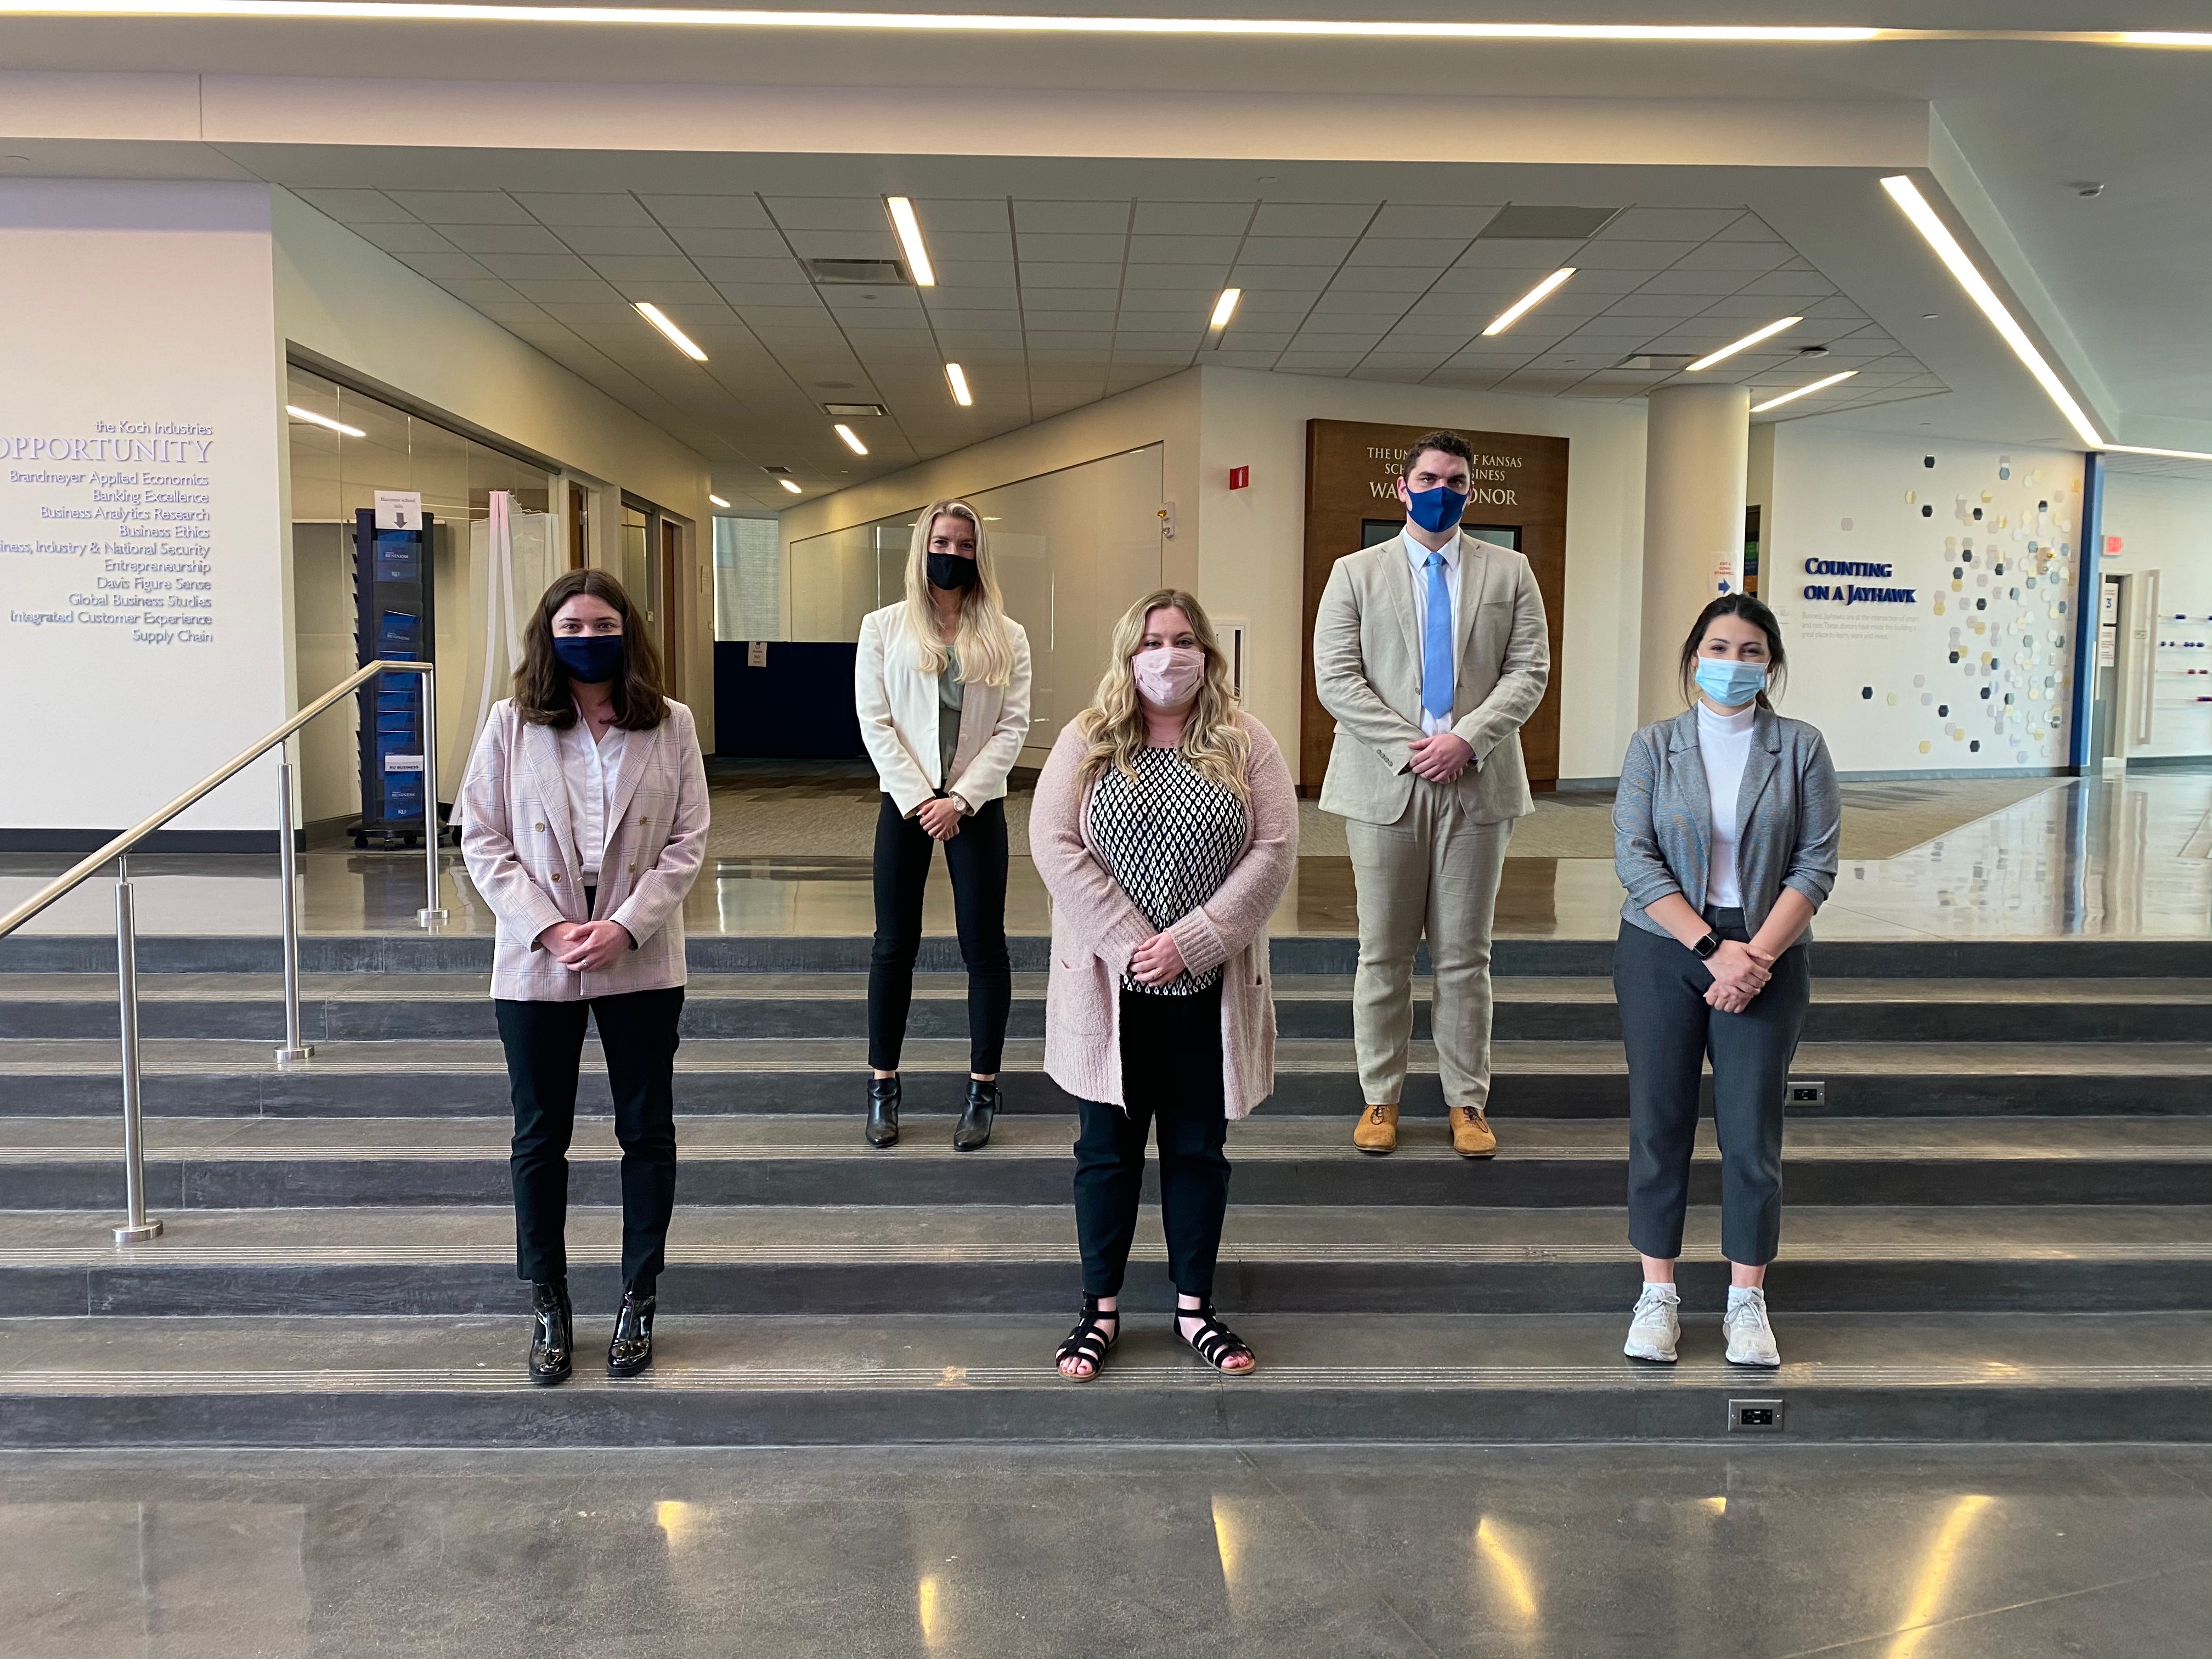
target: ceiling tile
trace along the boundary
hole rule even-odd
[[[1341,263],[1353,245],[1350,237],[1255,236],[1247,239],[1237,262],[1240,270],[1249,266],[1314,266],[1332,270]]]
[[[1224,266],[1234,258],[1242,238],[1235,234],[1189,235],[1138,234],[1129,239],[1129,258],[1133,264],[1198,264]]]
[[[1578,269],[1609,269],[1656,270],[1671,266],[1698,245],[1689,241],[1615,241],[1607,237],[1584,245],[1576,252],[1573,262]]]
[[[1692,270],[1733,270],[1749,273],[1771,270],[1790,258],[1789,247],[1778,242],[1713,240],[1692,249],[1678,264],[1677,269]]]
[[[588,263],[606,280],[618,283],[658,283],[693,287],[711,287],[699,268],[682,256],[659,257],[604,256],[592,258]]]
[[[687,253],[696,256],[746,258],[790,258],[782,234],[771,228],[682,228],[672,232],[673,241]]]
[[[891,234],[888,210],[881,198],[872,197],[775,197],[767,198],[767,205],[775,221],[787,231],[838,232],[878,231],[888,236]]]
[[[792,249],[801,258],[853,258],[889,259],[900,258],[900,249],[887,223],[873,229],[834,229],[786,228]]]
[[[939,234],[992,232],[1004,234],[1010,228],[1009,204],[1004,198],[914,198],[915,210],[933,249]]]
[[[350,225],[401,222],[411,220],[415,216],[382,191],[372,189],[329,189],[301,188],[292,192],[327,216]]]
[[[466,253],[407,252],[395,256],[404,264],[421,275],[440,281],[449,279],[480,279],[495,276],[503,277],[509,273],[490,271]]]
[[[1456,263],[1456,269],[1511,269],[1542,271],[1571,263],[1584,243],[1516,239],[1476,240]]]
[[[439,285],[456,296],[473,305],[502,303],[535,303],[514,287],[499,279],[485,277],[471,279],[445,279]]]
[[[1699,295],[1711,299],[1724,298],[1745,286],[1751,278],[1751,274],[1738,270],[1695,270],[1680,264],[1652,274],[1635,291],[1650,294],[1674,294]]]
[[[1126,239],[1118,234],[1035,233],[1024,228],[1017,240],[1018,257],[1024,268],[1032,262],[1083,262],[1119,268],[1124,256]]]
[[[653,220],[642,204],[629,193],[560,193],[515,192],[515,198],[542,222],[560,227],[652,226]]]
[[[1015,227],[1024,238],[1033,233],[1095,233],[1108,226],[1118,231],[1127,222],[1131,205],[1127,200],[1067,201],[1016,199],[1013,204]]]
[[[761,258],[732,258],[699,257],[691,261],[699,274],[716,283],[758,284],[794,289],[804,287],[811,294],[814,285],[805,281],[804,270],[794,259]]]
[[[1597,240],[1606,241],[1701,241],[1717,235],[1746,215],[1741,208],[1715,210],[1629,207],[1607,223]]]
[[[487,253],[481,256],[481,263],[495,274],[508,280],[578,281],[593,278],[597,274],[586,262],[571,254]]]
[[[1243,234],[1254,207],[1250,202],[1216,203],[1138,202],[1132,229],[1138,234]]]
[[[1474,237],[1494,218],[1499,210],[1498,205],[1431,205],[1414,203],[1396,203],[1383,205],[1368,229],[1370,236],[1456,237],[1463,242]]]
[[[1380,266],[1346,266],[1334,276],[1328,288],[1331,293],[1358,293],[1418,295],[1432,288],[1439,273],[1432,269]]]
[[[1741,292],[1748,295],[1802,296],[1819,296],[1835,292],[1833,284],[1817,272],[1776,271],[1753,278]]]
[[[750,195],[647,195],[639,198],[654,219],[667,229],[771,228],[771,221],[757,198]]]
[[[385,252],[398,254],[456,252],[456,246],[437,228],[410,220],[398,222],[356,224],[352,227],[354,233]]]
[[[816,289],[806,283],[770,283],[722,281],[716,277],[714,285],[730,304],[747,312],[755,307],[777,310],[795,308],[818,313],[823,310]]]
[[[1778,241],[1784,240],[1756,214],[1747,211],[1716,234],[1721,240]]]
[[[515,292],[542,304],[579,302],[619,302],[621,297],[610,285],[594,276],[589,281],[549,280],[526,278],[514,280],[512,286]]]
[[[495,225],[452,225],[442,232],[454,246],[469,252],[564,255],[571,252],[551,230],[538,224]]]
[[[1468,248],[1468,238],[1368,237],[1357,243],[1346,261],[1349,268],[1373,265],[1440,270],[1453,264]]]
[[[1260,206],[1251,225],[1251,234],[1277,237],[1357,237],[1365,229],[1376,211],[1376,204],[1303,204],[1265,203]]]
[[[1100,302],[1110,305],[1119,287],[1119,266],[1091,263],[1024,263],[1019,274],[1023,290],[1078,290],[1097,295]]]
[[[580,226],[562,228],[561,237],[570,250],[591,258],[601,256],[645,256],[680,257],[684,250],[658,227],[646,226]]]
[[[953,263],[970,260],[1010,264],[1013,256],[1013,239],[1003,226],[992,230],[945,233],[926,228],[925,240],[933,264],[945,270]],[[1119,240],[1115,239],[1117,258]]]
[[[396,191],[387,192],[394,201],[426,222],[444,225],[497,224],[530,224],[532,217],[520,204],[501,191]]]

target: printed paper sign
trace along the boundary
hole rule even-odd
[[[374,526],[379,530],[419,531],[422,526],[422,496],[420,492],[376,490],[374,494]]]

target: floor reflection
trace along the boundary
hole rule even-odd
[[[1997,937],[2200,938],[2212,933],[2212,775],[2146,775],[2071,781],[1887,860],[1845,862],[1815,931],[1829,938]],[[698,933],[860,936],[873,928],[869,860],[842,856],[717,857],[686,902],[685,926]],[[143,933],[270,934],[278,925],[274,857],[157,854],[131,860]],[[301,924],[308,933],[412,932],[424,884],[422,856],[320,848],[301,856]],[[1622,892],[1606,859],[1508,858],[1497,914],[1501,938],[1608,938],[1616,928]],[[1278,934],[1349,935],[1357,931],[1348,860],[1304,857],[1272,925]],[[114,927],[111,880],[93,880],[28,925],[32,932],[109,933]],[[1048,931],[1048,908],[1031,863],[1018,856],[1010,872],[1007,927],[1018,934]],[[21,901],[73,860],[58,855],[0,854],[0,906]],[[447,855],[445,883],[452,933],[489,933],[493,921],[455,854]],[[953,932],[951,895],[939,860],[926,892],[925,927],[936,934]]]

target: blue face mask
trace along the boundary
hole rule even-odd
[[[554,655],[573,681],[588,685],[611,682],[621,672],[624,662],[624,644],[621,635],[555,635],[552,643]]]
[[[1715,703],[1734,708],[1749,702],[1767,686],[1767,672],[1762,664],[1716,659],[1700,659],[1694,673],[1695,683]]]
[[[1417,526],[1432,534],[1440,533],[1458,524],[1468,503],[1468,495],[1441,485],[1427,490],[1416,491],[1407,489],[1408,517]]]

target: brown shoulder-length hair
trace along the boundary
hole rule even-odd
[[[522,661],[514,675],[513,700],[517,714],[526,722],[566,730],[576,717],[569,675],[554,653],[551,625],[556,612],[570,599],[582,593],[601,599],[620,614],[624,652],[622,670],[613,681],[612,700],[618,727],[627,730],[648,730],[660,724],[666,714],[658,654],[641,617],[619,581],[605,571],[586,568],[562,574],[548,586],[526,629]]]

